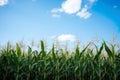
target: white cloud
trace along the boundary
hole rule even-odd
[[[79,11],[76,15],[80,17],[80,18],[87,19],[88,19],[92,14],[88,12],[88,6],[86,4],[85,7],[81,9],[83,10]]]
[[[52,14],[52,17],[56,18],[60,18],[62,16],[58,14]]]
[[[51,10],[52,13],[63,12],[63,11],[64,10],[55,8]]]
[[[61,4],[61,8],[55,8],[51,10],[52,16],[53,17],[58,17],[62,15],[60,13],[63,12],[67,14],[73,14],[77,16],[78,16],[83,19],[87,19],[92,15],[89,11],[90,8],[91,10],[92,5],[99,0],[89,0],[84,4],[82,4],[82,0],[66,0]],[[83,5],[84,5],[84,7],[80,6]],[[59,13],[59,16],[58,14]]]
[[[80,10],[81,4],[82,1],[80,0],[65,0],[67,1],[63,2],[62,6],[62,10],[66,13],[71,14],[75,13]]]
[[[8,4],[8,0],[0,0],[0,6],[4,6],[4,5]]]
[[[61,6],[61,8],[54,9],[50,12],[55,13],[60,12],[64,12],[68,14],[73,14],[79,11],[81,6],[81,1],[83,0],[67,0],[63,2]]]
[[[57,37],[58,42],[59,41],[71,41],[72,42],[76,40],[76,37],[74,35],[70,34],[63,34]]]

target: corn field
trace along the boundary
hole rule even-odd
[[[94,45],[94,48],[92,49],[88,46],[91,44],[86,45],[86,47],[82,49],[77,46],[76,45],[76,49],[72,52],[62,49],[56,49],[56,47],[54,45],[54,43],[49,51],[46,50],[44,45],[44,41],[41,41],[40,46],[41,44],[40,51],[36,50],[31,50],[33,49],[29,46],[28,45],[27,51],[22,50],[20,46],[17,43],[15,47],[15,49],[10,46],[12,45],[9,44],[4,48],[0,50],[0,80],[120,80],[120,49],[116,49],[115,46],[116,45],[108,44],[104,41],[100,44],[102,45],[98,47],[99,46]]]

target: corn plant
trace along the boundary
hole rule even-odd
[[[47,50],[46,49],[44,45],[44,41],[41,41],[40,44],[41,46],[40,51],[36,50],[33,50],[32,47],[28,46],[27,51],[25,51],[21,48],[19,44],[16,44],[16,48],[13,48],[11,44],[9,43],[7,43],[6,47],[1,49],[0,52],[0,80],[119,80],[120,76],[120,49],[116,49],[116,46],[111,44],[107,44],[104,40],[99,47],[94,44],[93,43],[94,48],[91,48],[89,43],[85,48],[80,49],[82,48],[78,45],[77,45],[75,50],[71,52],[66,49],[57,49],[53,44],[50,50],[49,51]]]

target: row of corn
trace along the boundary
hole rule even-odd
[[[109,47],[104,40],[100,47],[94,45],[94,47],[92,50],[89,46],[90,44],[87,45],[84,49],[80,49],[79,46],[76,46],[76,49],[72,52],[63,49],[59,49],[57,50],[53,43],[53,45],[49,51],[46,51],[45,47],[44,46],[44,41],[41,41],[40,46],[41,44],[41,48],[40,51],[36,50],[32,50],[32,48],[28,46],[28,47],[27,51],[23,51],[19,45],[17,43],[16,45],[16,49],[12,48],[10,44],[7,44],[6,48],[0,50],[0,80],[120,80],[120,49],[116,49],[115,46],[116,45],[109,44]]]

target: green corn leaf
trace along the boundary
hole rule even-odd
[[[86,50],[90,44],[90,42],[80,53],[80,58],[82,55]]]
[[[43,53],[44,51],[44,43],[41,39],[41,49]]]
[[[101,52],[102,54],[103,47],[103,43],[99,50],[98,49],[97,45],[96,47],[95,45],[97,52],[95,58],[95,60],[98,60],[100,56]]]
[[[18,57],[20,57],[22,52],[20,47],[17,43],[16,46],[16,52]]]
[[[105,40],[103,43],[106,51],[109,57],[114,58],[114,56],[112,52],[109,48],[105,42]]]
[[[45,50],[44,47],[45,49],[44,43],[41,39],[41,50],[42,56],[46,57],[44,56],[46,56]]]
[[[29,56],[32,52],[32,50],[30,46],[28,46],[28,54]]]
[[[56,60],[55,52],[54,47],[54,43],[52,46],[52,56],[55,63]]]
[[[78,56],[80,55],[79,51],[79,47],[77,45],[75,54],[75,58],[77,61],[80,57]]]
[[[112,47],[111,51],[113,54],[114,56],[115,52],[115,46],[111,44],[111,48]]]

